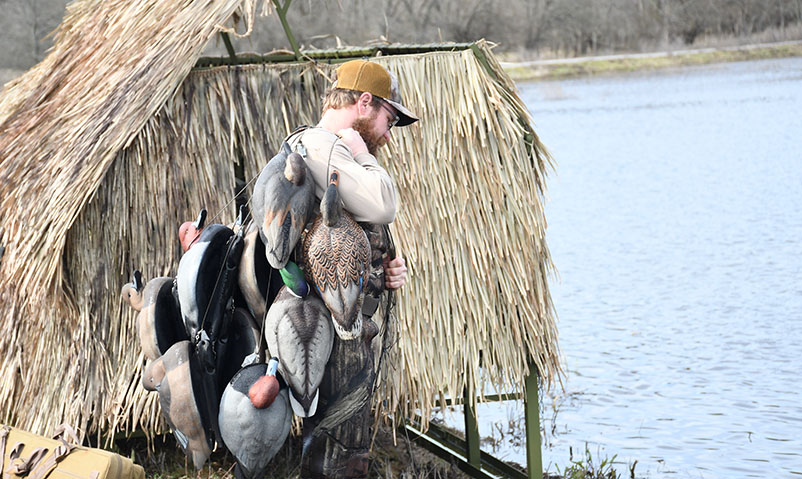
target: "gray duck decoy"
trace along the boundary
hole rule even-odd
[[[343,208],[338,192],[338,182],[339,174],[335,169],[330,176],[330,183],[320,204],[321,213],[315,220],[305,237],[303,245],[303,255],[307,280],[312,283],[331,313],[338,336],[344,340],[351,340],[359,337],[362,325],[361,313],[364,297],[364,288],[370,272],[371,249],[364,231]]]
[[[265,253],[269,263],[277,270],[284,268],[291,254],[299,240],[302,232],[312,213],[314,202],[314,183],[302,156],[290,150],[289,145],[285,142],[278,154],[271,159],[262,171],[254,187],[252,202],[255,220],[265,247]]]
[[[135,270],[132,282],[122,286],[121,297],[130,304],[133,309],[139,312],[137,319],[137,329],[141,346],[146,357],[151,360],[155,360],[167,351],[169,347],[179,341],[187,339],[182,320],[173,278],[165,277],[154,278],[143,287],[141,271]]]
[[[300,299],[292,293],[284,286],[266,315],[265,336],[270,354],[279,358],[279,371],[290,388],[290,401],[295,415],[302,417],[310,417],[316,413],[320,387],[333,344],[334,333],[329,311],[321,300],[312,294]]]
[[[246,365],[231,379],[223,394],[220,405],[219,422],[224,443],[237,460],[235,471],[235,477],[247,479],[264,477],[265,471],[269,463],[282,446],[288,436],[292,421],[292,409],[290,405],[287,385],[277,374],[278,359],[272,358],[268,364],[261,363]]]

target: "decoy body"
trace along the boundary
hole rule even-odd
[[[179,238],[183,251],[188,251],[191,246],[200,238],[201,230],[203,229],[207,213],[207,209],[202,209],[199,214],[198,218],[193,222],[188,221],[182,224],[179,228]]]
[[[321,213],[315,220],[304,240],[303,253],[307,278],[315,287],[331,313],[338,336],[344,340],[356,339],[360,334],[362,325],[361,310],[364,298],[364,287],[370,271],[370,246],[364,231],[343,208],[337,189],[339,173],[335,170],[331,175],[329,185],[320,204]]]
[[[282,285],[282,281],[278,272],[270,266],[265,255],[265,246],[261,239],[257,228],[254,224],[244,236],[244,246],[239,268],[238,279],[239,288],[245,301],[255,318],[263,319],[267,305],[271,304]]]
[[[188,336],[193,339],[201,329],[212,330],[222,321],[222,316],[227,306],[227,298],[230,298],[242,249],[242,241],[237,241],[233,231],[225,225],[213,224],[203,229],[196,243],[182,257],[179,264],[176,280],[181,310]]]
[[[314,202],[314,185],[307,167],[301,155],[290,151],[289,145],[285,141],[280,152],[270,160],[261,173],[255,185],[252,202],[255,220],[258,225],[259,232],[266,247],[265,252],[269,263],[276,269],[284,268],[299,239],[302,232],[312,213]]]
[[[237,271],[242,251],[243,238],[226,226],[214,224],[204,228],[198,241],[184,254],[180,261],[176,280],[182,315],[187,334],[194,345],[193,358],[199,361],[202,383],[200,390],[204,399],[198,404],[203,416],[209,418],[209,435],[220,441],[217,419],[220,398],[226,383],[236,371],[226,368],[237,368],[243,359],[237,355],[237,347],[226,342],[227,326],[231,323],[234,311],[233,302],[233,289],[237,279]]]
[[[121,293],[122,297],[130,304],[132,308],[139,312],[137,320],[137,328],[141,346],[147,358],[151,360],[155,360],[167,351],[170,346],[179,341],[187,339],[182,320],[173,278],[165,277],[154,278],[143,287],[141,272],[136,270],[133,276],[133,281],[123,286]]]
[[[204,418],[200,404],[204,400],[199,391],[200,384],[197,364],[192,357],[192,345],[187,339],[176,343],[167,350],[164,355],[149,364],[143,374],[143,385],[146,389],[158,391],[162,413],[186,455],[191,459],[195,468],[200,469],[211,454],[210,441],[207,435],[209,418]]]
[[[267,365],[263,363],[252,364],[243,368],[233,377],[224,391],[220,405],[219,422],[224,443],[237,460],[236,477],[248,479],[263,477],[268,464],[282,446],[288,436],[292,420],[292,411],[286,384],[276,377],[277,361],[274,357]]]
[[[290,399],[293,411],[298,417],[309,417],[316,413],[319,393],[318,388],[322,380],[333,344],[334,334],[329,312],[324,303],[313,294],[299,299],[284,286],[266,315],[265,335],[270,353],[279,358],[279,371],[290,386]]]

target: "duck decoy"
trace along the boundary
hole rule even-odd
[[[307,279],[313,284],[331,313],[338,336],[344,340],[356,339],[360,334],[362,325],[361,310],[364,298],[364,286],[369,276],[371,251],[365,232],[343,208],[338,192],[338,182],[339,174],[335,169],[330,176],[330,183],[320,204],[321,213],[317,217],[305,237],[303,245],[303,256]]]
[[[180,259],[176,281],[180,307],[188,336],[193,340],[201,329],[211,330],[218,329],[231,294],[242,251],[242,238],[238,238],[229,227],[218,224],[213,224],[203,229],[196,243]]]
[[[261,237],[266,247],[265,252],[268,261],[276,270],[284,268],[301,235],[312,213],[314,204],[314,183],[302,156],[291,150],[286,141],[277,155],[272,158],[261,172],[255,185],[252,200],[254,215]]]
[[[236,459],[235,477],[245,479],[262,478],[269,463],[282,446],[288,436],[292,421],[292,409],[290,405],[287,385],[277,374],[278,359],[272,358],[268,364],[261,363],[251,364],[240,369],[228,384],[223,394],[220,405],[219,422],[224,443]]]
[[[202,380],[199,373],[200,364],[193,358],[193,348],[189,340],[183,340],[174,344],[158,359],[149,363],[144,372],[142,380],[145,389],[158,392],[161,411],[183,451],[192,462],[196,470],[201,469],[211,453],[213,442],[208,434],[210,418],[204,415],[204,395],[200,392]]]
[[[146,357],[151,360],[155,360],[167,351],[169,347],[179,341],[187,339],[182,320],[177,295],[174,289],[174,279],[167,277],[156,277],[143,286],[142,275],[139,270],[134,270],[132,282],[122,286],[121,297],[130,304],[133,309],[139,312],[137,320],[137,329],[141,346]]]
[[[226,226],[215,224],[204,227],[198,240],[180,259],[176,281],[182,315],[187,334],[192,342],[195,357],[201,366],[202,387],[204,416],[211,418],[209,435],[221,441],[217,422],[219,403],[225,385],[230,378],[220,366],[230,354],[224,350],[228,347],[221,339],[225,338],[227,325],[231,322],[234,312],[233,288],[236,281],[243,241],[242,234],[236,234]]]
[[[264,344],[259,326],[253,317],[245,308],[237,307],[230,321],[223,328],[217,342],[217,363],[216,368],[220,389],[224,389],[230,380],[239,370],[244,362],[264,362]]]
[[[290,387],[290,402],[295,415],[308,418],[316,413],[320,387],[333,344],[334,333],[329,311],[321,300],[312,294],[300,299],[293,294],[284,286],[266,315],[265,336],[270,354],[279,358],[279,371]]]
[[[188,221],[183,223],[179,228],[178,234],[180,243],[184,252],[188,251],[190,248],[200,237],[201,230],[203,229],[207,214],[207,209],[202,209],[199,214],[198,218],[194,222]]]
[[[256,226],[253,223],[244,236],[244,245],[239,268],[238,279],[239,289],[245,302],[255,318],[263,318],[267,307],[275,298],[282,285],[282,276],[268,262],[265,255],[265,246],[261,239]]]

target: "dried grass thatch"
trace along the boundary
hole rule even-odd
[[[6,89],[0,100],[0,234],[7,249],[0,265],[0,322],[6,334],[0,338],[0,402],[4,421],[43,433],[65,419],[85,431],[163,429],[155,398],[139,386],[143,358],[135,337],[134,316],[117,295],[133,268],[142,268],[145,278],[175,274],[179,257],[175,228],[205,205],[220,223],[234,218],[235,163],[242,162],[246,178],[254,178],[279,146],[279,141],[297,125],[315,123],[333,65],[323,64],[260,64],[189,71],[207,41],[238,6],[253,10],[254,3],[221,0],[183,5],[153,0],[147,2],[79,1],[71,6],[52,52],[43,63]],[[382,387],[377,395],[393,412],[430,411],[437,395],[460,395],[466,387],[482,392],[487,385],[504,390],[521,388],[532,360],[547,387],[560,377],[559,351],[547,276],[552,267],[546,243],[542,200],[549,157],[531,130],[528,113],[484,43],[470,50],[376,58],[399,76],[405,100],[423,120],[411,128],[394,130],[395,142],[382,159],[399,186],[401,209],[393,228],[399,250],[408,260],[412,278],[400,295],[397,323],[391,332],[398,342],[383,363]]]

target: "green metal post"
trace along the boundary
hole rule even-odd
[[[536,365],[530,363],[529,370],[530,372],[526,379],[525,386],[525,399],[524,404],[525,412],[526,434],[527,462],[528,479],[543,479],[540,429],[538,375]]]
[[[469,393],[468,387],[464,392],[464,400],[463,407],[465,423],[466,456],[470,464],[481,469],[480,438],[476,416],[472,404],[472,397]]]
[[[221,32],[220,34],[230,58],[235,59],[236,59],[236,54],[229,36],[227,32]]]
[[[291,30],[288,22],[286,16],[288,10],[292,0],[285,0],[284,5],[281,5],[278,0],[273,0],[278,15],[281,23],[292,49],[295,54],[296,60],[301,61],[301,55],[299,46]]]

